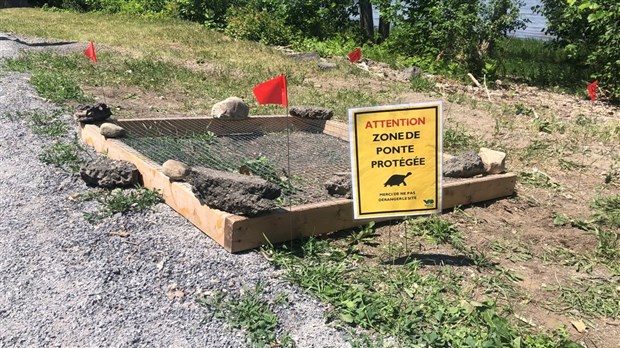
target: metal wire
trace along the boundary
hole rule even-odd
[[[242,172],[246,174],[257,175],[282,187],[284,192],[281,206],[288,206],[287,197],[295,204],[313,203],[333,199],[327,192],[324,183],[336,173],[350,172],[349,142],[324,133],[325,121],[282,118],[239,121],[211,119],[128,121],[121,123],[130,135],[122,140],[128,145],[157,163],[162,163],[170,159],[178,160],[191,166],[200,166],[225,171]],[[340,124],[341,130],[346,130],[346,124]]]

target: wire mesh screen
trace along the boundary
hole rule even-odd
[[[159,164],[171,159],[178,160],[191,166],[199,166],[251,175],[256,175],[281,187],[283,192],[282,198],[277,201],[282,205],[314,203],[335,198],[326,193],[325,183],[337,173],[350,172],[349,144],[346,139],[347,129],[346,124],[331,121],[309,120],[290,117],[253,117],[248,119],[238,120],[204,119],[181,119],[124,121],[122,125],[128,132],[129,136],[123,139],[125,143]]]

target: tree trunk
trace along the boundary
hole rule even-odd
[[[360,27],[364,35],[366,40],[372,40],[374,37],[374,28],[372,6],[370,0],[359,0],[360,23]]]
[[[380,38],[381,43],[389,37],[390,29],[390,22],[387,20],[382,16],[380,16],[379,21],[379,25],[378,30]]]

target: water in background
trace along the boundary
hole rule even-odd
[[[515,37],[528,38],[535,38],[545,40],[550,38],[543,33],[546,25],[546,19],[540,15],[533,12],[532,7],[537,5],[541,5],[540,0],[524,0],[525,4],[521,9],[521,15],[522,17],[530,20],[530,24],[529,22],[526,29],[517,31],[514,35]],[[374,10],[373,16],[374,22],[375,27],[378,27],[379,18],[379,14],[377,10]]]
[[[533,13],[531,8],[537,5],[541,5],[540,0],[524,0],[526,4],[522,7],[520,12],[522,17],[530,20],[530,24],[529,22],[526,29],[517,31],[514,36],[518,37],[522,37],[544,39],[550,39],[543,32],[546,26],[546,19],[539,14]]]

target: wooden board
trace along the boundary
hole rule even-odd
[[[194,195],[189,184],[171,181],[162,173],[161,166],[120,141],[112,139],[105,139],[99,132],[99,127],[95,125],[84,125],[81,130],[81,138],[97,151],[106,154],[109,158],[129,161],[135,164],[142,175],[145,187],[159,190],[167,204],[230,252],[237,252],[258,247],[268,242],[276,243],[313,235],[323,234],[366,224],[369,220],[354,220],[352,203],[351,199],[338,199],[318,203],[294,206],[268,215],[249,218],[228,213],[202,205]],[[513,195],[517,176],[511,173],[478,178],[457,180],[443,184],[443,208],[448,209],[460,205],[464,205]],[[214,119],[143,119],[121,121],[117,122],[124,126],[131,123],[137,129],[151,126],[153,130],[166,123],[166,129],[184,129],[188,131],[198,124],[206,124]],[[341,123],[331,121],[309,122],[305,121],[301,124],[309,124],[314,132],[318,124],[325,133],[345,140],[348,140],[348,128]],[[250,121],[253,126],[281,130],[286,128],[287,123],[283,121],[283,117],[261,117]],[[233,122],[243,122],[241,119]]]

